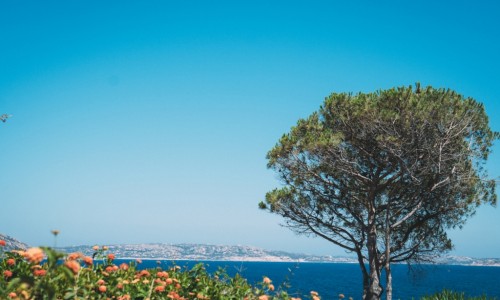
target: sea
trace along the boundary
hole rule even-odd
[[[339,299],[339,295],[343,294],[347,300],[351,296],[354,300],[362,298],[362,278],[359,265],[346,263],[314,263],[270,262],[198,261],[143,260],[138,268],[151,268],[160,267],[165,270],[175,265],[189,269],[198,263],[203,263],[210,274],[223,267],[230,276],[241,274],[252,285],[261,282],[264,276],[269,277],[277,289],[282,287],[291,295],[300,297],[309,296],[310,291],[317,291],[324,300]],[[421,265],[409,267],[405,264],[397,264],[392,266],[393,276],[393,299],[419,299],[423,296],[430,295],[445,289],[462,292],[467,296],[486,296],[500,300],[500,267],[444,265]],[[116,263],[122,263],[118,259]]]

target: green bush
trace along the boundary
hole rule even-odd
[[[425,296],[420,299],[423,300],[493,300],[497,298],[488,298],[487,296],[473,297],[466,297],[464,292],[455,292],[447,290],[443,290],[443,291],[430,296]]]
[[[119,265],[114,264],[115,256],[106,252],[108,248],[95,246],[93,258],[79,253],[73,253],[67,254],[59,253],[50,248],[32,248],[25,251],[15,251],[0,253],[0,299],[114,299],[118,300],[141,299],[180,299],[212,299],[229,300],[233,299],[262,300],[299,300],[288,295],[286,291],[276,290],[270,279],[264,276],[261,283],[252,287],[244,278],[238,275],[231,277],[221,270],[209,275],[203,264],[199,264],[190,269],[174,266],[166,270],[159,268],[141,270],[137,269],[138,261]],[[311,298],[318,299],[317,293],[311,292]],[[94,262],[94,258],[99,260],[98,264]]]

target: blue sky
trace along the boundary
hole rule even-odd
[[[499,5],[492,1],[415,2],[385,1],[159,1],[1,1],[0,6],[0,113],[9,113],[13,117],[0,126],[1,201],[0,231],[33,245],[52,245],[51,229],[61,229],[58,245],[165,242],[251,245],[271,249],[318,254],[345,255],[342,250],[318,238],[299,237],[279,225],[282,220],[257,208],[265,193],[280,184],[271,170],[266,169],[266,153],[297,120],[317,110],[326,96],[333,92],[366,92],[415,83],[450,88],[484,103],[493,129],[499,131],[500,33]],[[482,257],[498,257],[500,252],[500,210],[485,206],[460,230],[449,232],[456,245],[455,254]],[[488,166],[491,177],[499,177],[500,149],[497,145]]]

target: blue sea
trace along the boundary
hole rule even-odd
[[[361,299],[362,293],[362,279],[358,264],[332,263],[299,263],[277,262],[251,262],[203,261],[208,272],[214,272],[220,267],[225,269],[229,275],[233,276],[238,273],[247,279],[249,283],[254,284],[262,281],[263,275],[271,278],[276,288],[282,285],[288,285],[287,291],[295,296],[306,296],[313,290],[318,292],[324,300],[337,299],[339,294],[344,294],[346,298]],[[455,291],[463,292],[468,296],[479,296],[484,295],[500,299],[500,267],[459,266],[445,265],[423,265],[410,268],[406,265],[393,265],[393,299],[418,299],[422,296],[448,289]],[[159,266],[166,270],[174,264],[181,267],[190,268],[200,262],[190,261],[166,261],[144,260],[139,268],[154,268]]]

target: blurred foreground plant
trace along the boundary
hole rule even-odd
[[[141,299],[177,299],[264,300],[285,299],[294,300],[300,299],[292,297],[284,290],[275,291],[274,286],[268,277],[264,277],[263,282],[253,287],[240,275],[230,277],[222,268],[213,274],[208,273],[203,264],[198,264],[190,269],[181,269],[178,265],[165,270],[159,267],[151,269],[137,270],[138,261],[116,265],[114,253],[107,253],[107,247],[93,246],[94,253],[92,257],[77,253],[62,254],[49,247],[39,248],[31,248],[25,251],[11,251],[0,254],[0,299],[116,299],[120,300]],[[310,298],[319,299],[317,293],[313,292]],[[94,258],[100,262],[95,263]]]

